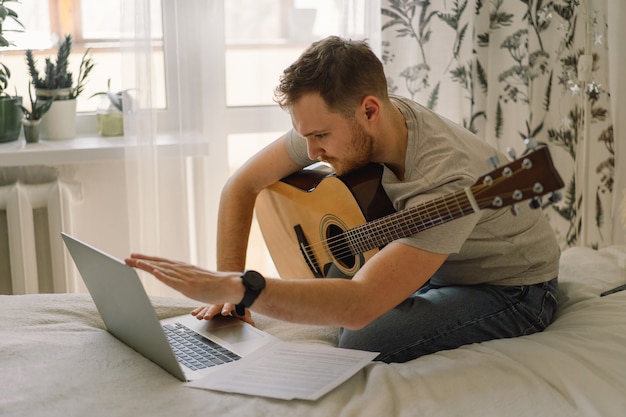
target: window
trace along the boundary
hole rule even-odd
[[[332,34],[353,35],[364,38],[366,34],[355,27],[355,19],[362,23],[366,17],[364,8],[359,1],[311,0],[229,0],[224,2],[225,9],[226,73],[226,97],[228,106],[240,106],[273,105],[273,90],[278,81],[279,74],[313,41]]]
[[[113,90],[119,89],[122,68],[120,51],[121,27],[120,15],[122,0],[28,0],[10,5],[18,15],[26,30],[10,33],[10,39],[14,44],[9,51],[3,54],[3,60],[12,71],[10,91],[15,91],[23,97],[28,97],[28,87],[30,79],[25,63],[25,50],[29,49],[33,50],[40,72],[43,72],[45,57],[54,57],[59,40],[69,33],[73,36],[72,53],[70,63],[75,78],[78,73],[78,68],[83,55],[88,48],[96,64],[88,79],[85,90],[77,100],[77,108],[79,112],[94,112],[98,104],[98,99],[90,97],[93,93],[106,90],[108,79],[111,79],[111,86]],[[154,30],[151,38],[162,45],[161,5],[159,0],[152,0],[152,26]],[[165,107],[164,90],[165,81],[162,70],[160,79],[162,106]],[[9,20],[5,29],[19,29],[18,25]],[[163,67],[163,55],[161,55],[161,67]]]
[[[220,94],[211,100],[220,101],[214,105],[228,107],[229,121],[244,117],[248,122],[245,127],[240,123],[229,124],[233,134],[273,131],[285,125],[282,111],[277,111],[273,98],[273,90],[283,69],[288,65],[313,41],[329,34],[340,34],[353,37],[369,37],[370,27],[366,24],[372,9],[376,9],[378,1],[362,0],[204,0],[205,6],[222,14],[223,25],[218,36],[210,40],[221,44],[210,58],[224,74],[225,98]],[[23,32],[11,33],[12,47],[2,52],[2,61],[11,69],[12,75],[9,89],[26,98],[30,79],[26,68],[24,50],[32,49],[42,71],[45,58],[55,56],[57,42],[68,33],[73,34],[73,47],[70,62],[73,73],[77,74],[82,55],[89,48],[96,64],[88,79],[85,90],[78,100],[79,117],[92,117],[100,100],[90,97],[93,93],[105,90],[109,78],[113,90],[120,90],[122,71],[121,41],[124,36],[121,8],[132,8],[135,0],[29,0],[12,4],[25,28]],[[168,82],[172,87],[177,83],[166,78],[176,77],[175,68],[176,54],[187,53],[167,32],[192,19],[184,15],[186,3],[175,0],[141,0],[150,4],[152,39],[157,51],[157,61],[152,68],[155,80],[153,84],[157,101],[157,108],[168,108],[166,93]],[[184,28],[193,35],[195,28]],[[258,110],[250,117],[251,107]],[[235,109],[241,109],[245,114],[241,116]],[[281,123],[275,122],[280,113]]]
[[[226,104],[230,115],[242,114],[247,123],[231,126],[228,135],[229,160],[232,170],[239,166],[243,155],[260,148],[279,134],[278,127],[282,126],[287,130],[290,126],[289,118],[282,114],[271,110],[270,106],[274,106],[273,91],[284,68],[291,64],[311,42],[332,34],[356,38],[375,38],[380,29],[376,21],[370,22],[373,16],[378,16],[378,2],[369,0],[224,0],[224,21]],[[249,107],[254,107],[255,117],[243,112]]]

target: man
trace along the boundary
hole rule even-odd
[[[207,271],[191,265],[143,255],[131,255],[127,263],[148,272],[166,284],[192,298],[209,304],[192,311],[199,319],[209,319],[218,314],[231,314],[236,304],[267,316],[298,323],[340,327],[339,346],[381,352],[377,359],[388,362],[402,362],[437,351],[497,338],[513,337],[543,330],[551,321],[556,305],[559,250],[554,234],[541,211],[523,207],[517,217],[507,209],[481,211],[390,243],[374,255],[351,279],[334,278],[285,280],[262,277],[254,273],[243,274],[247,241],[256,195],[267,186],[317,160],[328,162],[339,175],[371,162],[384,164],[383,184],[397,211],[470,186],[488,169],[487,160],[498,152],[474,135],[406,98],[389,97],[382,64],[364,42],[331,37],[315,43],[282,74],[275,100],[290,113],[294,128],[255,155],[230,178],[221,195],[218,235],[218,271]],[[248,311],[243,319],[251,321]]]

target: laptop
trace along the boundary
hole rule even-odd
[[[128,266],[121,260],[115,258],[63,232],[62,237],[109,332],[118,339],[158,365],[183,382],[196,380],[213,371],[223,364],[233,362],[278,339],[234,317],[217,317],[211,320],[199,320],[190,314],[159,320],[135,269]]]

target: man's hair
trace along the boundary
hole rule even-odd
[[[288,109],[305,94],[312,93],[319,93],[331,112],[336,112],[348,117],[352,117],[356,108],[366,96],[372,95],[384,101],[388,101],[387,84],[383,65],[370,48],[365,41],[346,40],[336,36],[332,36],[314,43],[291,65],[285,69],[275,90],[275,101],[284,109]]]

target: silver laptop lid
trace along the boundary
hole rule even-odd
[[[186,377],[169,345],[161,324],[135,270],[121,261],[62,232],[62,237],[82,277],[109,332],[117,338],[149,359],[158,364],[180,380],[185,381]]]

